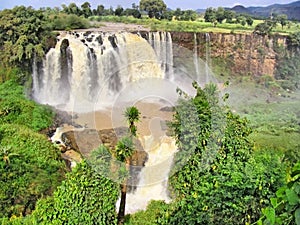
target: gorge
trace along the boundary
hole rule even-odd
[[[222,58],[230,62],[230,70],[235,74],[247,71],[247,75],[258,76],[266,74],[273,76],[276,68],[276,54],[274,47],[287,45],[284,37],[268,38],[251,34],[220,34],[198,33],[158,32],[122,32],[108,33],[93,31],[76,31],[72,32],[61,32],[56,46],[49,51],[43,61],[34,63],[33,74],[33,87],[32,94],[35,100],[41,103],[51,105],[74,115],[73,119],[84,128],[92,129],[89,138],[99,139],[97,144],[104,143],[98,138],[97,130],[106,129],[113,129],[118,139],[122,135],[117,132],[117,128],[126,126],[122,114],[127,105],[140,105],[143,118],[138,130],[141,130],[139,139],[148,155],[148,159],[145,163],[145,167],[139,169],[139,182],[134,192],[128,194],[128,206],[127,213],[131,213],[144,208],[151,199],[168,201],[167,184],[168,173],[172,164],[172,157],[176,150],[175,143],[166,133],[162,125],[172,116],[159,112],[165,107],[172,107],[176,104],[178,88],[189,94],[193,94],[191,84],[195,79],[202,87],[209,82],[219,83],[210,69],[213,63],[212,58]],[[87,142],[84,147],[77,143],[79,150],[87,158],[92,148],[82,150],[88,145],[97,147]],[[78,133],[75,140],[80,142],[80,138],[83,133]],[[146,131],[142,129],[146,126]]]

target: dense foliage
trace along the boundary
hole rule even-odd
[[[260,215],[260,208],[264,206],[268,203],[268,198],[273,195],[276,189],[283,181],[281,161],[281,156],[277,154],[271,155],[261,152],[252,153],[252,144],[248,141],[248,136],[251,132],[245,119],[241,118],[225,108],[217,106],[217,102],[212,99],[217,99],[216,94],[209,85],[203,90],[198,87],[196,96],[192,99],[186,100],[194,105],[202,125],[200,130],[205,132],[198,133],[195,151],[190,157],[185,165],[171,178],[170,183],[176,198],[173,208],[167,215],[167,224],[243,224],[255,221]],[[179,155],[183,151],[188,151],[190,147],[186,145],[186,140],[181,137],[183,130],[178,131],[178,128],[184,123],[184,136],[189,136],[193,134],[188,132],[196,125],[191,121],[187,121],[177,112],[175,119],[175,136],[180,147]],[[220,120],[222,114],[225,114],[225,123],[220,123],[216,126],[216,120]],[[223,137],[215,136],[218,128],[224,133]],[[221,127],[225,125],[224,129]]]
[[[56,149],[42,136],[34,132],[48,127],[52,123],[53,115],[49,108],[38,105],[24,96],[24,88],[17,83],[24,83],[28,77],[19,68],[29,70],[35,58],[40,60],[47,50],[55,44],[55,35],[52,30],[66,30],[90,27],[88,17],[113,15],[118,17],[127,16],[141,19],[143,11],[147,11],[149,17],[170,20],[163,22],[168,29],[196,31],[199,23],[177,22],[173,20],[196,21],[198,16],[195,11],[178,9],[169,11],[163,1],[155,0],[141,0],[139,9],[134,3],[131,10],[120,7],[105,9],[102,4],[93,9],[87,1],[79,7],[74,3],[63,5],[63,9],[51,8],[36,10],[22,6],[0,11],[0,149],[1,156],[0,167],[0,217],[5,217],[1,222],[6,225],[11,217],[13,224],[117,224],[117,218],[115,205],[118,197],[119,186],[96,172],[88,164],[84,162],[78,165],[51,197],[42,198],[46,195],[50,195],[59,184],[63,176],[64,166]],[[170,181],[170,192],[174,200],[170,205],[160,201],[152,201],[147,210],[127,217],[126,224],[249,224],[254,222],[270,224],[284,224],[293,223],[300,224],[299,193],[299,162],[288,176],[289,182],[284,186],[285,168],[284,160],[290,157],[294,161],[299,158],[298,154],[284,157],[281,151],[273,152],[272,148],[254,149],[248,137],[251,131],[246,120],[235,114],[227,108],[219,105],[216,88],[213,84],[202,89],[193,84],[198,92],[194,98],[183,98],[179,101],[172,125],[179,150],[175,157],[175,163]],[[282,87],[289,89],[299,88],[299,32],[288,37],[288,44],[292,49],[291,54],[286,54],[279,60],[276,78],[284,81]],[[228,27],[234,23],[251,26],[253,22],[252,18],[244,15],[238,15],[221,7],[217,9],[210,8],[206,10],[202,29],[209,27],[211,22],[216,26],[226,22]],[[256,34],[269,35],[278,22],[282,28],[289,25],[284,14],[259,24],[254,28]],[[108,150],[102,145],[94,154],[97,166],[102,167],[105,163],[105,171],[110,178],[115,169]],[[119,160],[128,162],[133,152],[132,139],[125,139],[117,144],[115,155]],[[128,123],[132,136],[136,134],[135,119]],[[120,167],[120,176],[123,182],[129,169]],[[21,218],[34,210],[38,198],[41,198],[33,215]],[[291,128],[297,133],[297,122]],[[157,20],[151,19],[155,28]],[[139,113],[135,112],[135,116],[139,118]],[[126,184],[123,191],[126,195]]]
[[[30,67],[34,56],[41,58],[44,56],[45,52],[49,49],[53,35],[51,32],[51,28],[44,13],[40,10],[35,10],[30,7],[19,6],[12,9],[6,9],[0,12],[0,45],[1,53],[0,58],[1,64],[7,66],[11,65],[15,65],[23,67]]]
[[[38,222],[38,224],[87,224],[94,225],[99,224],[103,225],[112,224],[116,224],[116,211],[115,204],[118,198],[119,192],[117,184],[97,173],[84,161],[75,167],[71,173],[67,174],[67,178],[55,192],[53,197],[49,197],[45,199],[40,200],[37,205],[37,209],[34,211],[33,216]]]
[[[222,24],[225,20],[226,23],[239,23],[244,26],[247,24],[247,25],[252,26],[253,22],[253,19],[248,15],[242,15],[238,14],[233,11],[229,10],[228,10],[223,9],[225,8],[219,7],[216,9],[211,7],[207,9],[206,9],[205,13],[204,18],[206,22],[210,22],[216,25],[218,23]]]
[[[54,188],[59,185],[63,175],[64,163],[59,158],[58,150],[42,135],[36,133],[27,127],[14,124],[0,124],[0,152],[1,156],[0,167],[0,183],[1,187],[0,192],[0,217],[7,217],[25,215],[31,212],[35,207],[36,201],[43,196],[51,194]]]
[[[149,17],[152,18],[154,17],[160,19],[163,13],[167,8],[167,7],[163,0],[141,0],[140,3],[140,10],[145,11],[147,12]]]
[[[170,205],[160,202],[152,202],[146,211],[134,214],[128,218],[128,224],[139,224],[147,217],[148,224],[250,224],[258,220],[261,214],[261,209],[269,204],[269,198],[274,197],[277,189],[284,183],[285,167],[282,163],[283,155],[279,152],[270,153],[266,150],[259,150],[253,151],[253,147],[248,137],[251,132],[246,120],[235,114],[225,107],[218,104],[218,98],[214,85],[209,85],[202,89],[193,84],[197,89],[197,95],[193,98],[182,99],[176,107],[176,113],[172,124],[179,149],[175,156],[175,173],[170,179],[170,190],[174,199]]]
[[[57,13],[59,14],[50,15],[52,29],[57,30],[65,30],[80,29],[89,28],[90,26],[90,24],[88,20],[86,19],[73,14]]]
[[[37,131],[49,127],[52,123],[53,118],[54,114],[48,107],[42,106],[38,104],[33,101],[26,98],[24,94],[24,87],[19,85],[15,81],[11,80],[0,85],[0,123],[11,123],[15,124],[24,125]]]
[[[256,223],[260,225],[265,224],[275,225],[274,224],[282,225],[289,224],[293,224],[300,225],[300,162],[299,160],[288,175],[289,181],[286,185],[280,188],[276,193],[276,198],[270,198],[271,206],[267,207],[262,210],[264,216]]]

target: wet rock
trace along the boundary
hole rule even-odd
[[[91,129],[85,129],[81,131],[69,131],[62,134],[62,140],[67,147],[68,148],[73,149],[79,154],[86,158],[88,158],[91,152],[102,144],[109,148],[111,152],[114,152],[116,144],[121,137],[125,136],[128,132],[128,127],[118,127],[120,128],[99,130],[99,131]],[[134,139],[135,147],[135,151],[131,158],[131,166],[130,177],[128,180],[128,188],[129,192],[133,192],[139,181],[139,174],[144,166],[148,158],[147,152],[145,152],[141,143],[138,139]]]

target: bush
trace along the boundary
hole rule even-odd
[[[115,205],[119,195],[119,189],[117,184],[97,173],[84,161],[75,167],[67,176],[67,178],[55,192],[53,197],[43,199],[38,202],[36,210],[33,214],[39,224],[72,224],[76,225],[79,224],[104,225],[109,224],[111,225],[116,224],[116,210]]]
[[[257,223],[259,225],[265,224],[269,224],[273,225],[276,224],[280,225],[289,224],[300,224],[300,161],[298,161],[293,168],[291,172],[287,173],[287,176],[289,180],[287,184],[278,189],[276,193],[276,197],[270,199],[270,206],[267,207],[261,210],[263,215]]]
[[[159,224],[249,224],[257,220],[260,216],[260,209],[269,203],[269,198],[275,196],[276,189],[283,183],[284,177],[284,166],[282,163],[283,154],[279,153],[273,153],[271,154],[267,151],[259,151],[253,152],[253,147],[248,137],[251,131],[246,120],[234,114],[225,107],[215,105],[217,102],[216,93],[211,85],[202,90],[197,87],[197,94],[194,98],[181,103],[176,108],[175,120],[173,124],[175,135],[179,149],[175,156],[175,160],[180,160],[190,148],[196,147],[194,152],[189,152],[189,158],[181,170],[175,173],[170,179],[171,191],[175,199],[168,209],[162,213],[163,218]],[[186,107],[191,101],[196,107],[200,122],[196,124],[190,122],[191,112],[189,109],[189,118],[184,114]],[[214,127],[213,124],[217,122],[216,118],[223,115],[227,116],[224,125],[224,136],[219,139],[218,134],[218,129],[222,129],[222,122],[220,127]],[[209,138],[215,138],[215,143],[207,144],[212,140]],[[183,112],[179,111],[179,117],[177,112],[183,107]],[[208,157],[215,154],[214,158]],[[185,136],[181,136],[184,132]]]
[[[63,176],[64,164],[60,159],[58,150],[54,148],[52,144],[47,140],[45,136],[36,133],[27,127],[13,124],[2,124],[0,127],[0,151],[1,155],[0,168],[0,217],[9,217],[29,214],[35,207],[36,200],[43,196],[51,194],[54,188],[58,186]]]
[[[50,108],[40,105],[30,100],[26,99],[24,95],[24,91],[23,86],[18,85],[15,81],[11,80],[0,85],[0,123],[12,123],[26,126],[36,131],[49,127],[52,123],[54,117],[54,113],[52,112]]]
[[[90,27],[90,25],[89,21],[85,18],[77,16],[78,15],[70,14],[71,15],[61,13],[57,16],[54,17],[52,23],[52,28],[55,30],[64,30],[81,29],[85,29]]]

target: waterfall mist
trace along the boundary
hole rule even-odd
[[[33,86],[32,95],[35,100],[43,104],[48,104],[62,110],[84,115],[76,121],[81,121],[82,125],[95,130],[95,137],[98,137],[96,130],[103,129],[103,123],[108,123],[97,113],[100,109],[109,111],[105,120],[110,119],[109,126],[114,129],[118,127],[123,127],[127,125],[123,115],[125,108],[131,105],[137,105],[142,114],[141,125],[137,126],[140,132],[139,139],[148,155],[148,159],[140,173],[139,181],[134,191],[128,194],[126,213],[131,213],[146,208],[148,202],[153,199],[169,201],[167,186],[168,175],[173,162],[173,156],[176,151],[175,141],[167,135],[162,125],[167,120],[172,119],[172,112],[165,113],[161,110],[166,106],[170,108],[176,105],[178,97],[177,90],[178,88],[191,95],[196,94],[191,82],[196,81],[203,87],[207,82],[216,82],[206,63],[198,57],[198,44],[196,34],[194,41],[194,52],[173,43],[171,34],[167,32],[131,33],[124,32],[116,33],[95,32],[65,32],[60,34],[55,48],[50,49],[42,63],[33,62]],[[207,62],[210,54],[207,53],[206,60]],[[209,43],[206,50],[209,51]]]

